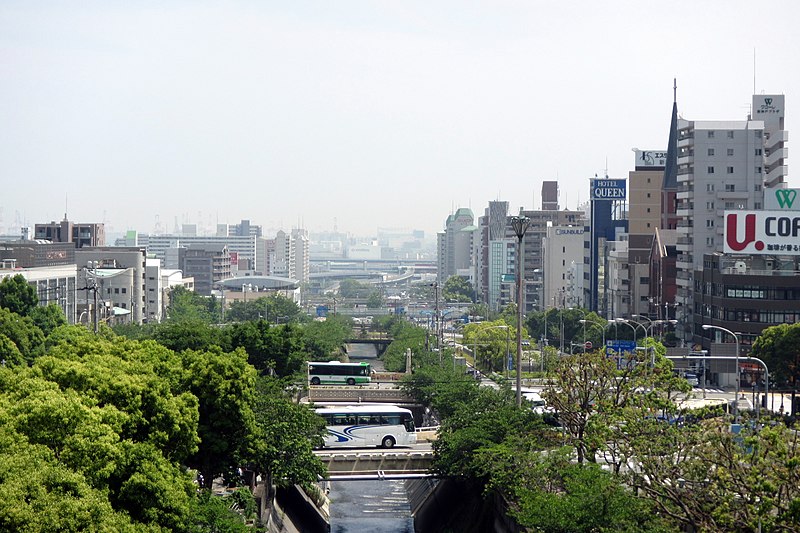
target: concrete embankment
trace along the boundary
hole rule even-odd
[[[484,498],[479,485],[473,482],[450,479],[436,480],[432,479],[408,480],[407,487],[414,517],[415,533],[424,533],[446,531],[457,531],[463,533],[483,533],[489,531],[500,533],[514,533],[522,530],[513,519],[507,516],[505,502],[498,496]]]

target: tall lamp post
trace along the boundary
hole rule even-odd
[[[726,328],[720,326],[703,324],[702,326],[703,330],[716,329],[725,332],[734,337],[735,341],[735,398],[733,406],[734,408],[734,422],[738,424],[738,404],[740,392],[740,386],[739,351],[740,342],[737,334]]]
[[[517,255],[517,322],[516,341],[517,345],[516,350],[516,403],[517,407],[522,407],[521,382],[522,335],[521,337],[522,320],[524,303],[523,294],[523,283],[524,279],[522,249],[522,243],[524,235],[530,222],[528,217],[520,215],[511,218],[511,224],[515,234],[518,238]]]

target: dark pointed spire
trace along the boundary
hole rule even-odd
[[[674,97],[670,129],[665,166],[664,171],[662,187],[663,190],[676,190],[678,185],[677,182],[677,172],[678,168],[677,157],[678,149],[677,144],[678,130],[677,93],[677,88],[676,79],[674,79]]]

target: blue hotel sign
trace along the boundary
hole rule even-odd
[[[597,200],[624,200],[626,197],[626,180],[618,179],[591,179],[591,187],[590,198],[592,201]]]

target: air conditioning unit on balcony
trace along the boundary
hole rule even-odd
[[[738,274],[743,274],[747,272],[747,264],[743,261],[736,261],[734,265],[734,271]]]

